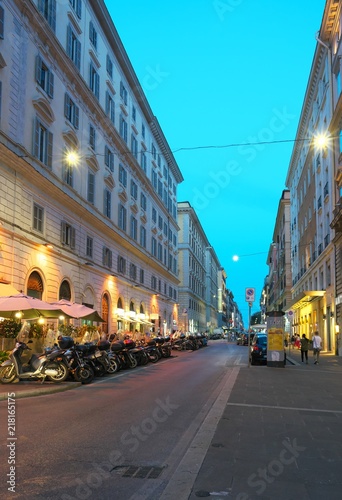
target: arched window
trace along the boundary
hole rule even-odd
[[[71,290],[68,281],[64,280],[61,284],[60,286],[59,293],[59,300],[64,299],[70,301],[71,299]]]
[[[35,272],[32,272],[28,280],[27,287],[27,295],[33,297],[40,299],[42,299],[44,288],[42,279],[40,275],[37,271],[33,271]]]
[[[120,297],[119,296],[117,303],[117,308],[122,309],[123,309],[122,301]]]

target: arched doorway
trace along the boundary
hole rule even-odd
[[[109,297],[107,293],[105,293],[102,298],[102,302],[101,307],[102,314],[101,315],[104,321],[102,324],[102,331],[107,334],[108,334],[109,330]]]

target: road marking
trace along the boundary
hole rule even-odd
[[[313,412],[317,412],[322,413],[320,412],[329,413],[335,413],[342,414],[342,410],[337,410],[315,409],[311,408],[289,407],[280,406],[268,405],[249,404],[241,403],[233,403],[229,402],[228,401],[227,406],[235,406],[246,407],[263,408],[272,409],[289,410],[300,411]]]
[[[193,439],[189,447],[163,492],[159,497],[160,500],[187,500],[191,493],[192,488],[207,452],[230,395],[236,381],[240,368],[235,367],[230,371],[224,386]]]

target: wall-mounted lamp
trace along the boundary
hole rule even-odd
[[[53,245],[48,243],[47,242],[44,246],[49,249],[53,249]]]
[[[326,318],[326,314],[323,314],[322,317],[324,321]]]

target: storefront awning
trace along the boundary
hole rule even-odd
[[[308,290],[300,293],[286,308],[285,312],[287,312],[293,309],[299,309],[307,305],[311,302],[318,300],[324,296],[326,292],[324,291],[326,290]]]

